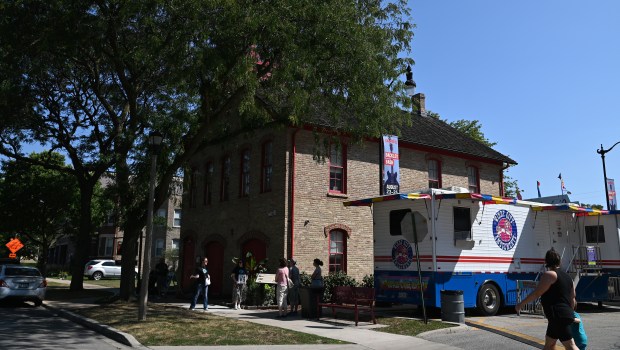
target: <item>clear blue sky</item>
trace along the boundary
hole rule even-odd
[[[525,198],[537,197],[536,180],[541,181],[541,196],[560,195],[560,172],[568,191],[572,192],[571,199],[584,203],[605,205],[605,191],[601,158],[596,152],[602,143],[606,150],[620,139],[620,1],[614,0],[543,0],[498,1],[492,0],[408,0],[411,14],[416,27],[410,55],[416,62],[413,71],[418,91],[426,94],[426,107],[449,121],[460,119],[476,119],[481,122],[485,136],[496,143],[495,149],[517,161],[518,165],[509,170],[508,175],[517,180]],[[607,176],[620,184],[620,144],[606,155]]]

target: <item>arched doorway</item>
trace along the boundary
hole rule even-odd
[[[181,281],[181,285],[183,290],[187,290],[191,288],[192,283],[189,277],[192,274],[195,267],[195,248],[194,239],[191,237],[185,237],[183,244],[183,267]]]
[[[210,241],[205,246],[206,257],[210,260],[207,267],[211,278],[211,285],[209,288],[209,294],[212,296],[220,296],[222,295],[224,279],[223,272],[224,268],[228,266],[224,260],[224,246],[219,241]]]

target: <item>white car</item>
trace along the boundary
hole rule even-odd
[[[85,266],[84,271],[84,275],[91,279],[95,280],[99,280],[103,278],[120,278],[121,274],[121,266],[116,264],[115,260],[90,260]]]
[[[41,305],[45,297],[47,282],[38,269],[34,267],[15,265],[0,265],[0,300],[11,300],[32,301],[37,306]]]

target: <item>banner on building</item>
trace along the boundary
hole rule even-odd
[[[396,194],[400,192],[400,178],[399,161],[398,140],[398,136],[388,135],[384,135],[382,145],[382,158],[381,175],[382,183],[381,185],[382,195]]]
[[[614,179],[609,179],[608,177],[607,181],[607,185],[606,183],[608,194],[608,199],[610,207],[609,209],[612,210],[616,210],[617,205],[616,194],[615,188]]]

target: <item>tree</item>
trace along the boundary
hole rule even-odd
[[[126,299],[130,294],[137,238],[146,220],[147,149],[143,135],[153,129],[166,130],[164,151],[160,157],[155,208],[167,198],[172,179],[194,154],[204,145],[271,124],[290,125],[325,125],[356,137],[375,136],[393,132],[409,118],[397,106],[410,103],[405,94],[400,76],[411,60],[397,57],[401,52],[409,50],[413,27],[409,22],[406,1],[343,0],[328,2],[281,0],[269,3],[250,1],[225,2],[209,0],[119,2],[115,1],[80,2],[57,1],[26,1],[4,5],[0,27],[0,55],[5,59],[0,65],[0,99],[10,103],[0,111],[8,115],[7,122],[0,131],[3,155],[22,161],[35,162],[19,152],[24,140],[48,145],[52,150],[61,149],[68,155],[80,189],[82,219],[78,244],[84,244],[88,236],[93,186],[105,171],[113,167],[122,225],[124,231],[121,296]],[[86,257],[81,254],[72,270],[77,273]],[[71,289],[80,289],[83,279],[72,280]]]
[[[4,218],[0,223],[0,231],[9,236],[18,236],[26,246],[18,253],[22,256],[28,256],[36,259],[38,268],[45,274],[46,261],[49,247],[58,236],[65,234],[72,235],[77,231],[78,215],[78,189],[74,178],[66,173],[55,170],[46,169],[41,166],[13,161],[8,161],[3,163],[0,186],[0,215]],[[57,153],[49,155],[51,161],[59,167],[64,167],[64,157]],[[44,156],[39,154],[31,154],[30,158],[37,159]]]

